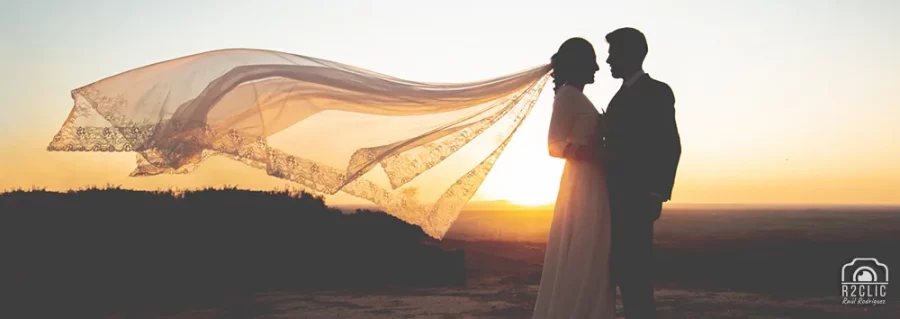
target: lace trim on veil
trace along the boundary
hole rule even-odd
[[[549,68],[543,67],[539,71],[517,76],[530,76],[534,79],[521,89],[501,91],[502,98],[493,99],[492,106],[462,117],[458,116],[425,133],[406,137],[386,145],[359,148],[344,162],[346,166],[320,162],[303,155],[287,152],[269,144],[266,134],[248,133],[246,129],[211,122],[207,117],[139,117],[134,115],[145,108],[146,92],[138,98],[127,97],[119,91],[98,89],[95,85],[108,79],[74,90],[72,94],[74,105],[68,117],[49,145],[48,151],[137,152],[137,166],[130,176],[189,173],[210,156],[225,156],[256,168],[265,169],[269,175],[301,184],[308,190],[323,194],[334,194],[339,191],[373,202],[386,212],[421,228],[430,236],[442,238],[467,201],[471,199],[516,131],[532,109],[549,76]],[[423,201],[398,189],[441,163],[487,131],[493,133],[493,150],[464,174],[456,179],[436,200]],[[378,165],[382,168],[391,187],[383,186],[361,177]],[[425,88],[437,88],[443,85],[402,82],[415,84]],[[379,80],[389,80],[397,83],[403,80],[377,75]],[[200,99],[202,94],[189,94],[184,100]],[[355,72],[362,69],[343,68]],[[435,99],[434,104],[444,103]]]

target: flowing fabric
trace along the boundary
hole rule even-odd
[[[343,192],[373,202],[388,213],[422,228],[428,235],[441,239],[467,201],[474,195],[524,118],[528,115],[549,77],[550,65],[544,65],[513,74],[484,81],[455,84],[413,82],[330,61],[273,51],[242,49],[232,49],[207,52],[157,63],[116,75],[71,91],[75,106],[47,149],[53,151],[137,152],[137,166],[131,176],[189,173],[210,156],[222,155],[266,171],[269,175],[299,183],[307,190],[321,194]]]
[[[615,291],[610,279],[611,221],[604,164],[592,161],[567,160],[562,176],[553,215],[542,271],[540,285],[532,319],[570,318],[611,319],[615,317]],[[597,142],[601,116],[584,94],[568,86],[563,86],[556,92],[548,137],[550,155],[561,157],[568,145],[590,145]]]

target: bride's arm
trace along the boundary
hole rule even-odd
[[[550,156],[558,158],[564,158],[567,153],[571,153],[571,147],[568,141],[568,135],[574,119],[570,106],[568,102],[567,95],[564,91],[560,91],[555,95],[550,123],[548,138],[548,148]]]
[[[571,103],[571,95],[565,92],[560,92],[555,96],[548,137],[548,145],[549,155],[553,157],[567,159],[590,160],[594,152],[592,147],[585,145],[574,144],[569,141],[569,135],[575,119],[575,115]]]

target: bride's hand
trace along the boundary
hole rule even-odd
[[[584,145],[582,145],[577,148],[575,155],[575,158],[582,161],[590,161],[594,159],[595,155],[595,147]]]
[[[606,162],[606,152],[604,147],[596,145],[580,145],[575,151],[574,158],[578,160],[585,161]]]

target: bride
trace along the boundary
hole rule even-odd
[[[614,286],[610,283],[609,264],[611,246],[610,227],[610,212],[608,204],[604,167],[598,159],[603,157],[602,148],[597,148],[602,126],[602,116],[582,92],[585,85],[594,82],[594,75],[599,69],[592,45],[584,39],[572,38],[563,43],[551,60],[556,93],[554,101],[549,132],[548,144],[550,156],[566,159],[553,215],[538,295],[532,318],[613,318],[615,314],[615,297]]]

